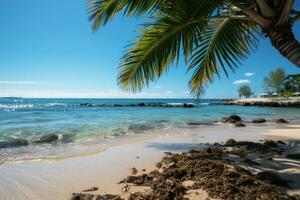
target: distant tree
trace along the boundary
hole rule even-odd
[[[252,89],[248,86],[246,84],[245,86],[241,86],[238,90],[239,95],[240,97],[243,96],[247,98],[248,98],[254,93],[250,90]]]
[[[285,72],[283,68],[277,68],[275,71],[271,70],[268,76],[264,77],[264,85],[269,92],[275,92],[279,94],[277,95],[280,95],[284,88],[284,84],[283,84],[286,77],[286,76]]]
[[[286,76],[283,82],[284,88],[285,93],[289,93],[300,92],[300,74],[291,74]]]

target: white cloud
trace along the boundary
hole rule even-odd
[[[245,76],[250,77],[256,74],[252,72],[248,72],[244,74]]]
[[[35,81],[0,81],[0,84],[37,84],[37,82]]]
[[[171,91],[167,91],[166,94],[169,95],[173,94],[173,92]]]
[[[251,81],[247,79],[239,79],[241,80],[237,80],[232,83],[234,84],[242,84],[251,83]]]
[[[183,90],[182,94],[187,95],[191,94],[190,93],[190,91],[186,91],[188,90],[184,91]]]
[[[155,85],[154,88],[156,89],[160,89],[163,88],[159,85]]]

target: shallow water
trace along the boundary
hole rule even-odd
[[[0,98],[0,162],[12,161],[28,159],[51,158],[59,158],[97,151],[104,149],[119,137],[140,134],[152,134],[159,133],[163,130],[192,129],[201,126],[205,126],[220,118],[234,113],[238,114],[246,121],[256,117],[263,117],[269,120],[280,118],[284,118],[291,121],[300,119],[300,108],[294,108],[246,107],[238,106],[209,105],[210,103],[217,100],[203,100],[196,102],[191,99],[81,99],[40,99]],[[184,103],[192,104],[196,106],[192,108],[187,108],[179,107]],[[135,106],[141,103],[147,104],[145,106]]]

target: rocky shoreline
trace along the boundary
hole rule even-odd
[[[288,158],[299,159],[299,154],[291,154],[287,153],[291,146],[281,141],[268,140],[259,142],[243,141],[236,141],[231,139],[223,143],[207,144],[203,144],[202,148],[192,150],[178,154],[166,152],[164,157],[157,165],[157,169],[147,173],[143,171],[140,175],[137,175],[137,169],[131,170],[132,174],[119,182],[124,185],[122,192],[127,193],[129,197],[125,198],[119,195],[107,194],[93,194],[93,190],[89,191],[83,191],[79,193],[74,193],[71,198],[73,200],[120,200],[127,199],[131,200],[178,199],[240,199],[284,200],[299,200],[300,196],[288,194],[288,190],[292,188],[294,183],[290,180],[282,178],[282,175],[275,170],[265,170],[263,165],[267,164],[280,165],[278,158]],[[131,192],[134,187],[141,187],[145,190],[138,192]],[[204,193],[208,196],[203,198]],[[296,160],[291,162],[298,162]]]
[[[213,105],[231,105],[248,106],[267,107],[295,107],[300,108],[300,100],[261,100],[257,99],[253,100],[235,100],[230,99],[226,100],[223,100],[210,103]]]

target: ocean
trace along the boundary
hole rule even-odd
[[[296,120],[300,120],[300,108],[244,107],[246,106],[216,105],[210,104],[219,100],[213,99],[203,99],[196,101],[193,99],[40,99],[18,98],[0,98],[0,163],[15,161],[42,159],[54,159],[96,152],[104,149],[109,145],[113,144],[117,139],[142,134],[159,134],[165,131],[176,130],[188,130],[197,127],[214,125],[215,121],[225,116],[232,114],[238,114],[246,121],[259,117],[265,118],[269,121],[279,118],[284,118],[290,121]],[[194,105],[191,108],[182,105]]]

